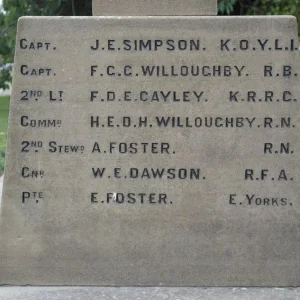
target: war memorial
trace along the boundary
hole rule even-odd
[[[107,300],[130,286],[144,291],[149,299],[164,299],[147,291],[165,286],[164,292],[172,299],[196,299],[200,295],[205,299],[206,287],[223,287],[221,299],[248,299],[228,293],[227,287],[263,288],[295,288],[279,291],[268,289],[268,298],[260,298],[259,288],[255,299],[277,299],[282,293],[282,299],[298,299],[300,280],[300,202],[299,198],[300,158],[299,112],[300,92],[300,60],[297,20],[291,16],[217,17],[217,1],[202,0],[174,1],[166,0],[93,0],[93,17],[23,17],[19,18],[9,123],[7,157],[0,220],[0,284],[6,286],[86,286],[103,287]],[[138,299],[135,289],[127,294],[118,295],[118,299]],[[44,299],[43,289],[39,289],[39,296],[31,299]],[[53,294],[49,299],[69,299]],[[174,289],[181,295],[175,298]]]

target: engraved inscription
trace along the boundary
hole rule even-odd
[[[175,286],[300,286],[299,216],[300,212],[299,192],[300,164],[299,109],[300,83],[299,44],[295,19],[287,16],[277,17],[226,18],[216,17],[139,17],[20,18],[18,31],[10,114],[6,172],[0,220],[0,259],[0,284],[102,285]],[[157,8],[148,6],[151,1],[141,1],[152,11]],[[165,12],[165,1],[156,4]],[[183,4],[173,0],[172,8]]]

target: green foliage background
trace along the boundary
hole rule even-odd
[[[255,4],[249,8],[248,13],[248,14],[255,15],[293,15],[297,18],[298,22],[298,32],[300,35],[300,0],[257,0],[253,3]]]
[[[4,11],[0,11],[0,66],[9,63],[13,62],[17,21],[19,17],[27,15],[38,16],[46,16],[50,15],[59,16],[85,15],[87,16],[92,14],[92,0],[4,0]],[[286,14],[296,16],[300,22],[300,0],[219,0],[218,3],[220,15],[240,14],[244,15],[248,14],[253,15],[279,15]],[[11,73],[9,69],[0,72],[0,88],[8,88],[8,84],[11,79]]]
[[[5,152],[6,148],[7,132],[8,117],[9,105],[9,97],[7,96],[4,96],[0,97],[0,177],[3,172],[4,168]]]

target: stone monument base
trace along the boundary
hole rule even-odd
[[[108,300],[112,299],[121,300],[163,300],[167,299],[176,300],[238,300],[300,300],[300,288],[212,288],[179,288],[157,287],[0,287],[0,300],[65,300],[69,299],[76,300]]]

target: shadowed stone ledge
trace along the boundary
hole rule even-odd
[[[88,300],[109,300],[113,299],[118,300],[195,300],[279,300],[300,300],[300,288],[176,288],[154,287],[120,287],[116,288],[112,287],[0,287],[0,299],[3,300]]]

